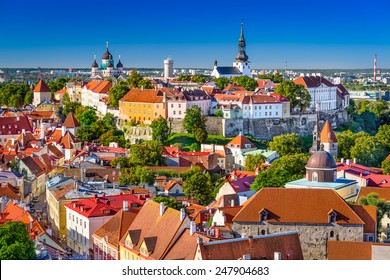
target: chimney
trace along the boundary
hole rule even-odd
[[[353,159],[353,160],[354,165],[355,164],[357,163],[356,158]]]
[[[350,159],[347,159],[346,161],[346,165],[350,166]]]
[[[15,139],[13,138],[11,138],[11,145],[15,145]]]
[[[123,201],[123,211],[127,212],[129,209],[128,205],[128,201]]]
[[[163,202],[161,202],[160,205],[160,216],[162,216],[163,215],[165,210],[165,206]]]
[[[234,169],[231,174],[231,179],[235,181],[237,180],[237,177],[236,170]]]
[[[235,206],[235,201],[236,200],[232,199],[230,204],[232,208],[233,207]]]
[[[62,137],[65,136],[66,131],[66,127],[64,126],[61,127],[62,131]]]
[[[281,252],[274,252],[274,260],[281,260],[282,259],[281,256]]]
[[[196,225],[195,221],[191,221],[190,226],[190,235],[192,236],[196,231]]]
[[[341,158],[341,163],[344,163],[344,158]]]
[[[180,221],[183,221],[184,220],[186,216],[185,210],[186,209],[182,208],[180,210]]]
[[[20,116],[17,116],[17,122],[21,121],[20,120]]]
[[[25,130],[26,129],[22,129],[22,133],[24,137],[26,135]]]
[[[221,237],[220,230],[219,228],[215,228],[215,238],[220,238]]]

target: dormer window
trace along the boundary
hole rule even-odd
[[[334,210],[330,210],[332,211],[329,211],[328,216],[329,223],[336,223],[337,214],[336,213]]]
[[[260,222],[267,222],[268,216],[268,211],[265,210],[265,209],[261,209],[263,210],[260,210],[259,215],[260,213]]]

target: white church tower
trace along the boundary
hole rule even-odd
[[[244,36],[244,26],[242,21],[241,24],[241,29],[240,36],[238,44],[238,54],[237,54],[235,62],[233,62],[233,67],[235,67],[239,69],[239,70],[242,74],[247,76],[252,77],[251,72],[251,68],[249,60],[248,62],[248,57],[246,53],[246,44]]]

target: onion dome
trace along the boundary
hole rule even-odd
[[[118,62],[116,67],[119,68],[123,68],[123,65],[119,59],[119,62]]]
[[[96,56],[94,56],[94,61],[92,65],[92,68],[98,68],[99,66],[96,61]]]
[[[113,68],[113,63],[112,65],[111,61],[109,61],[106,63],[106,67],[109,68]]]
[[[108,41],[106,44],[106,52],[103,54],[102,59],[112,59],[112,56],[108,49]]]

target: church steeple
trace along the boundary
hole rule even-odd
[[[318,105],[317,103],[316,114],[316,120],[315,125],[313,131],[313,144],[310,150],[311,153],[313,153],[320,150],[320,146],[319,131],[319,112]]]
[[[240,37],[238,43],[238,53],[236,57],[236,61],[240,61],[245,62],[248,60],[248,57],[246,53],[246,44],[244,34],[244,25],[242,20],[241,24]]]

